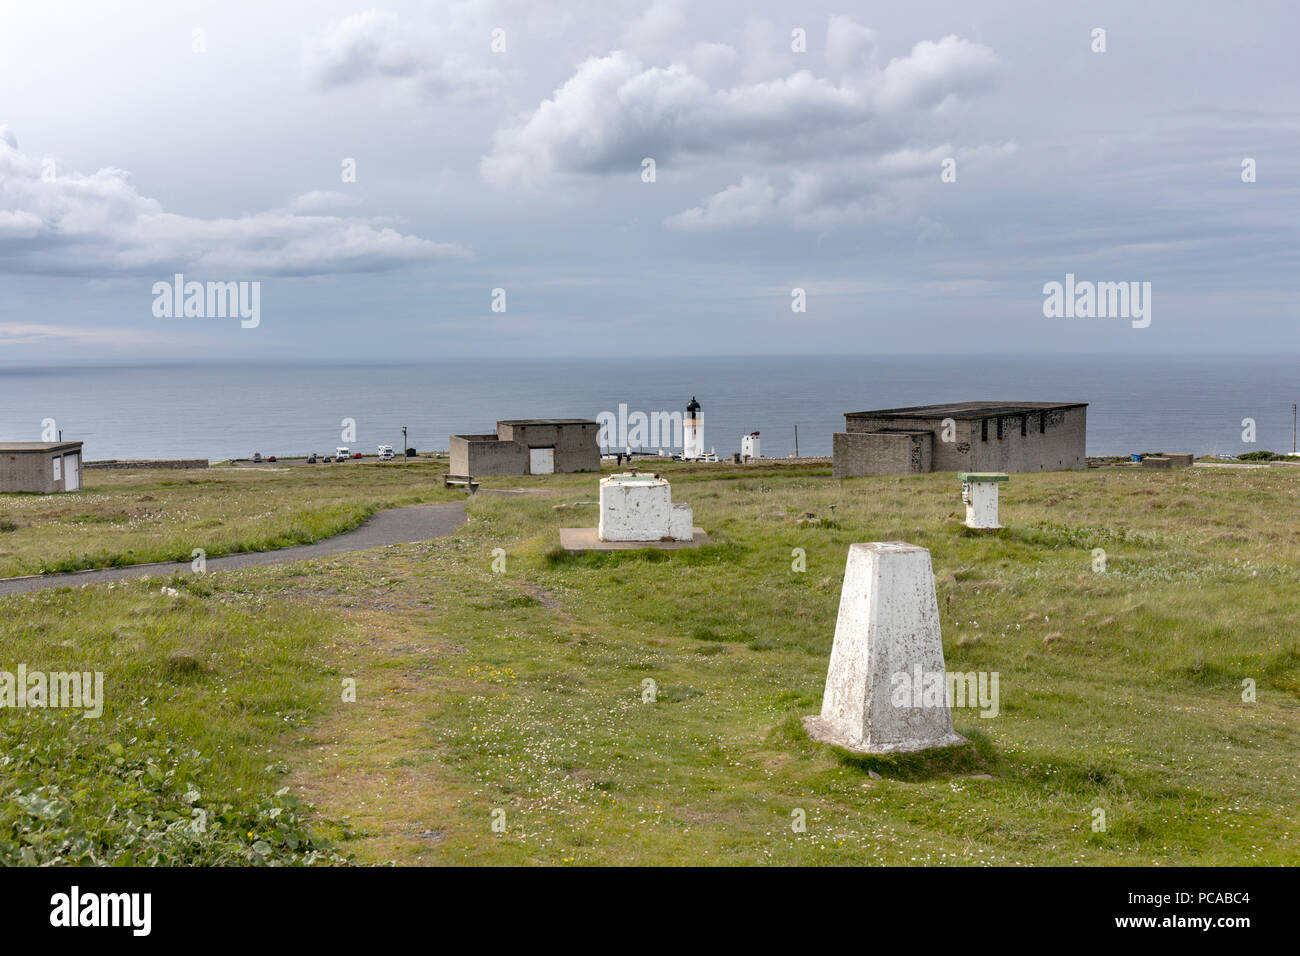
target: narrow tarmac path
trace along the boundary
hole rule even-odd
[[[423,541],[448,535],[466,522],[465,504],[454,502],[394,508],[380,512],[355,529],[311,544],[257,552],[245,552],[206,559],[207,572],[288,563],[364,550],[394,544]],[[161,562],[123,567],[0,579],[0,596],[52,588],[98,583],[156,574],[169,575],[176,571],[189,572],[190,562]]]

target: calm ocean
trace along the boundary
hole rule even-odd
[[[1300,400],[1296,356],[1080,356],[924,356],[559,360],[450,360],[419,364],[301,365],[0,366],[0,441],[40,440],[43,419],[54,418],[66,439],[83,440],[86,458],[171,457],[223,458],[325,452],[340,443],[341,419],[356,420],[355,449],[372,455],[380,442],[401,448],[403,424],[409,428],[409,444],[421,450],[447,449],[449,433],[493,431],[497,418],[596,417],[601,411],[681,411],[693,395],[702,405],[705,447],[729,457],[748,431],[760,430],[764,456],[792,454],[796,423],[801,455],[826,455],[847,411],[964,400],[1089,402],[1087,453],[1097,455],[1152,451],[1236,454],[1258,449],[1291,450],[1293,401]],[[1241,421],[1256,420],[1258,443],[1243,445]]]

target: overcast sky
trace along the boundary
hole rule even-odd
[[[417,358],[453,355],[656,355],[782,353],[1297,351],[1300,110],[1294,3],[1034,2],[835,3],[499,0],[495,2],[136,2],[122,4],[13,0],[0,7],[0,360]],[[1137,329],[1125,318],[1045,318],[1043,286],[1070,273],[1080,281],[1151,282],[1151,325]],[[154,284],[181,272],[190,282],[260,281],[260,324],[251,329],[228,317],[155,317]],[[805,290],[806,312],[792,311],[793,289]],[[494,289],[504,289],[505,311],[492,311]],[[1254,160],[1255,182],[1243,182],[1244,160]]]

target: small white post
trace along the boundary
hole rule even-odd
[[[958,474],[962,484],[962,498],[966,505],[966,525],[972,529],[989,530],[1001,528],[998,518],[998,483],[1008,481],[1008,474],[987,472],[971,473],[964,472]]]

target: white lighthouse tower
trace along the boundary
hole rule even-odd
[[[704,458],[702,432],[701,406],[693,396],[690,402],[687,406],[683,422],[683,445],[682,460],[699,460]]]

